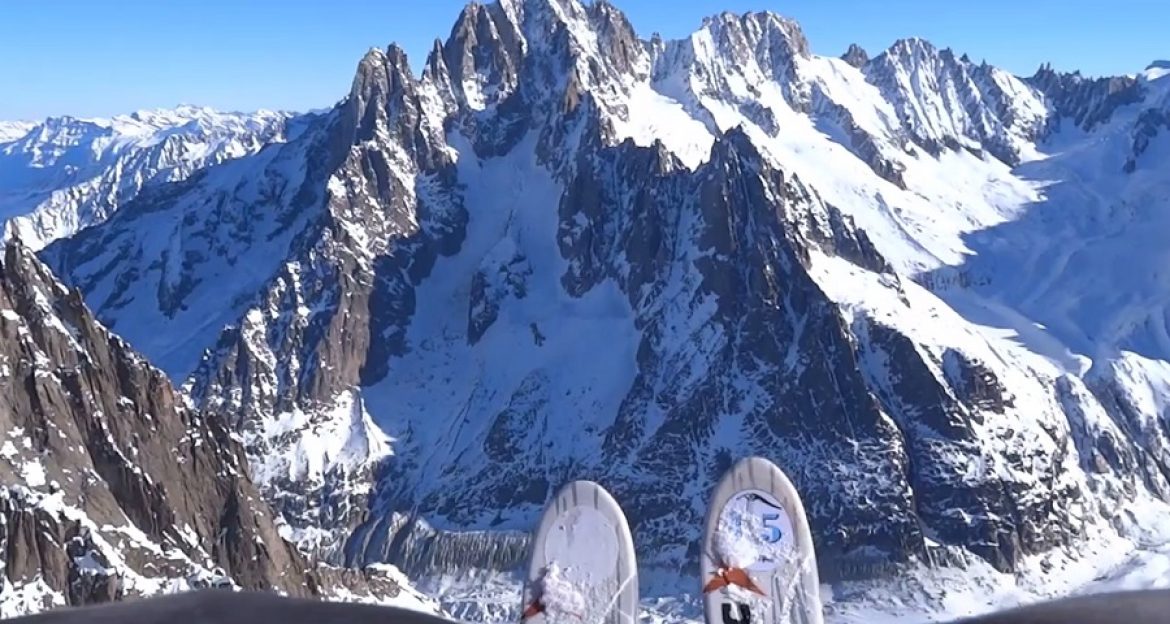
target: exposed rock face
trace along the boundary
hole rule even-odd
[[[1092,79],[1085,78],[1079,72],[1065,73],[1055,71],[1049,63],[1040,67],[1036,74],[1027,80],[1051,100],[1057,114],[1051,120],[1048,130],[1054,132],[1060,130],[1061,118],[1068,118],[1075,127],[1088,131],[1108,121],[1116,108],[1140,101],[1143,95],[1143,90],[1138,80],[1132,77],[1107,77]]]
[[[947,543],[974,534],[981,536],[968,548],[1000,570],[1012,570],[1025,554],[1048,550],[1082,537],[1078,511],[1083,496],[1076,481],[1067,478],[1070,440],[1065,439],[1052,449],[1022,446],[996,455],[989,454],[986,441],[980,439],[986,414],[1003,414],[1010,402],[992,371],[956,352],[947,352],[941,362],[944,373],[941,377],[929,369],[940,364],[923,357],[908,338],[869,319],[861,331],[870,371],[884,369],[885,373],[873,379],[879,397],[905,437],[910,457],[911,487],[916,494],[917,517]],[[988,461],[1005,465],[1004,474],[989,474],[979,479],[970,479],[971,461]],[[1039,498],[1030,497],[1034,477],[1048,488]],[[1032,464],[1038,452],[1049,463],[1044,470]],[[1030,479],[1004,477],[1028,470]]]
[[[2,496],[0,503],[0,551],[4,552],[6,582],[17,588],[39,582],[70,604],[94,602],[150,590],[151,583],[206,576],[217,568],[245,589],[277,588],[295,595],[309,595],[305,560],[279,537],[273,518],[248,478],[246,457],[222,423],[188,408],[161,371],[150,366],[96,322],[76,291],[68,291],[19,243],[8,244],[0,270],[0,327],[4,383],[0,387]]]
[[[903,166],[894,159],[880,137],[870,133],[858,124],[852,112],[846,107],[834,101],[817,86],[813,90],[814,110],[823,119],[832,121],[848,139],[848,147],[869,166],[872,171],[883,179],[905,190],[906,185],[903,175]]]
[[[437,46],[429,61],[438,75],[444,76],[444,85],[455,101],[479,109],[502,101],[516,88],[520,64],[522,60],[522,39],[514,22],[510,20],[502,3],[493,3],[488,5],[470,4],[464,9],[445,44]]]
[[[805,270],[809,247],[867,250],[867,241],[850,228],[831,229],[840,216],[816,200],[799,180],[767,167],[746,136],[735,132],[717,142],[711,161],[693,173],[663,172],[650,153],[622,150],[596,169],[582,165],[561,202],[562,244],[574,290],[581,296],[611,279],[623,287],[640,331],[636,376],[605,436],[602,459],[591,468],[625,500],[640,501],[631,512],[638,542],[654,550],[686,549],[681,566],[695,560],[696,531],[705,510],[702,503],[678,505],[693,482],[709,483],[732,458],[755,452],[778,459],[812,501],[839,501],[865,490],[866,500],[850,500],[848,521],[837,510],[813,502],[810,506],[826,571],[831,575],[864,563],[851,557],[860,537],[830,527],[865,526],[865,539],[879,559],[903,560],[918,550],[906,482],[906,459],[896,430],[865,389],[845,325]],[[816,474],[815,466],[851,466],[828,480]],[[653,179],[653,194],[634,190]],[[800,352],[795,360],[782,354]]]
[[[950,48],[939,49],[925,40],[914,38],[900,40],[865,66],[864,70],[868,78],[894,106],[902,123],[916,142],[929,152],[938,154],[941,150],[977,147],[1010,164],[1017,164],[1022,147],[1040,137],[1048,119],[1048,108],[1042,97],[1007,72],[986,64],[976,65],[965,55],[958,58]]]
[[[851,44],[845,53],[840,57],[847,63],[859,69],[863,68],[870,60],[869,56],[865,49],[856,44]]]
[[[654,58],[654,73],[656,81],[663,83],[676,81],[682,84],[684,92],[671,94],[685,102],[690,100],[700,107],[706,98],[713,98],[733,106],[768,133],[779,131],[775,113],[758,101],[758,94],[750,86],[745,89],[738,87],[746,81],[747,85],[766,83],[778,86],[783,97],[794,109],[808,111],[810,104],[809,85],[800,77],[800,63],[809,57],[808,43],[797,23],[769,13],[752,13],[741,15],[723,13],[704,20],[702,28],[688,38],[666,43]]]
[[[414,569],[515,565],[532,519],[560,482],[596,478],[617,494],[633,524],[642,562],[692,568],[709,486],[737,456],[757,454],[772,458],[794,477],[808,504],[825,579],[873,575],[917,559],[979,557],[1008,572],[1025,556],[1077,542],[1090,519],[1114,519],[1117,503],[1155,489],[1157,438],[1137,449],[1079,378],[1055,378],[952,314],[955,330],[924,331],[946,306],[895,271],[893,259],[810,179],[820,180],[839,198],[862,195],[897,222],[899,242],[909,235],[898,204],[924,197],[938,219],[1041,140],[1054,111],[1045,95],[1005,72],[918,40],[904,40],[868,63],[813,57],[797,24],[771,14],[717,15],[686,40],[642,42],[612,5],[571,0],[506,0],[464,9],[448,41],[436,45],[417,79],[400,49],[372,50],[361,60],[349,96],[294,141],[144,194],[105,223],[43,253],[107,318],[177,377],[196,405],[241,433],[262,491],[282,515],[286,536],[338,563],[394,561]],[[954,189],[934,179],[942,158],[954,155],[973,169]],[[855,285],[879,302],[868,308],[851,299]],[[1149,484],[1134,478],[1144,461]]]
[[[1132,173],[1137,169],[1138,161],[1161,131],[1170,129],[1170,117],[1165,109],[1150,108],[1146,110],[1138,117],[1133,129],[1133,143],[1131,152],[1128,156],[1123,168],[1126,173]]]
[[[305,596],[331,594],[339,589],[388,597],[398,593],[396,583],[372,571],[343,573],[317,567],[278,534],[278,520],[250,480],[245,451],[223,421],[192,409],[161,371],[149,365],[122,340],[98,324],[78,293],[62,287],[32,253],[17,241],[7,244],[0,266],[0,448],[0,592],[6,616],[57,605],[80,605],[172,590],[219,585]]]
[[[1098,431],[1086,432],[1085,436],[1092,444],[1092,453],[1085,453],[1106,469],[1122,469],[1137,476],[1141,483],[1163,499],[1170,500],[1170,458],[1167,453],[1170,448],[1170,434],[1164,424],[1151,417],[1149,406],[1144,404],[1143,397],[1136,397],[1126,387],[1133,377],[1135,371],[1130,368],[1130,362],[1123,360],[1090,372],[1089,388],[1100,399],[1103,413],[1109,418],[1111,427],[1098,427]]]
[[[328,131],[336,150],[318,217],[290,246],[290,260],[280,268],[281,276],[268,284],[261,304],[248,312],[240,326],[227,329],[196,369],[188,390],[196,401],[245,430],[248,449],[255,458],[281,452],[306,432],[323,426],[316,412],[339,409],[352,415],[337,425],[335,435],[323,435],[331,449],[324,467],[311,458],[274,466],[266,462],[258,475],[287,517],[306,519],[292,525],[294,530],[351,526],[363,518],[365,487],[349,487],[352,482],[369,484],[377,460],[386,453],[385,436],[366,416],[359,396],[339,407],[337,398],[348,390],[383,377],[388,359],[405,348],[402,335],[411,313],[412,289],[429,271],[436,259],[458,245],[467,217],[457,202],[446,200],[454,181],[450,156],[441,149],[441,128],[427,113],[402,51],[393,47],[388,52],[372,51],[361,61],[351,94],[338,113],[339,122]],[[294,413],[292,425],[273,434],[273,416]],[[320,512],[304,518],[305,501],[326,500]],[[339,542],[318,543],[325,555],[340,556]]]

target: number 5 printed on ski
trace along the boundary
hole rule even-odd
[[[780,519],[780,514],[772,512],[766,512],[762,515],[763,525],[766,531],[764,538],[767,543],[774,543],[778,542],[782,539],[783,535],[781,527],[775,524],[769,524]]]

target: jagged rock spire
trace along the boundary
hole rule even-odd
[[[850,45],[846,52],[840,57],[851,65],[857,68],[861,68],[869,62],[869,56],[865,49],[855,43]]]

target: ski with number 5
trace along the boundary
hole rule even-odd
[[[701,558],[702,588],[706,624],[824,624],[815,555],[805,510],[791,481],[776,465],[766,459],[751,457],[739,461],[725,474],[714,490],[707,515]]]

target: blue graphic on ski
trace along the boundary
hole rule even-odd
[[[751,457],[740,460],[726,473],[714,489],[707,516],[703,542],[701,567],[704,610],[707,624],[824,624],[815,554],[804,506],[790,480],[775,464],[763,458]]]

